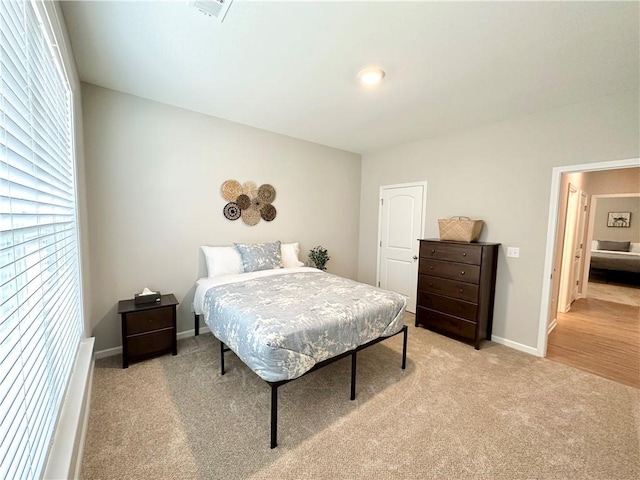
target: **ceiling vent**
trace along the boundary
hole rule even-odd
[[[196,8],[204,14],[215,18],[221,22],[223,21],[231,4],[233,0],[190,0],[190,5]]]

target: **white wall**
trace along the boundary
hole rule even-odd
[[[331,148],[241,125],[87,84],[82,84],[88,208],[91,254],[91,318],[97,351],[121,345],[117,300],[130,298],[145,286],[175,295],[181,303],[178,312],[178,331],[193,329],[193,316],[190,310],[196,278],[205,274],[199,245],[228,245],[234,242],[300,241],[303,258],[314,245],[323,244],[330,252],[329,272],[352,278],[357,276],[358,225],[360,190],[360,155]],[[274,204],[278,212],[276,220],[248,227],[240,220],[232,222],[223,218],[222,209],[226,203],[219,194],[221,183],[232,178],[241,182],[252,180],[258,184],[271,183],[278,192]]]
[[[359,266],[358,279],[373,284],[376,276],[376,251],[378,204],[378,190],[381,185],[426,180],[428,184],[426,237],[438,237],[437,219],[457,215],[485,219],[486,225],[480,240],[502,243],[499,259],[493,334],[505,343],[531,350],[536,348],[540,314],[540,302],[552,171],[552,167],[639,157],[639,92],[633,91],[465,131],[451,135],[407,144],[364,155],[362,163]],[[505,258],[506,245],[520,247],[520,258]]]

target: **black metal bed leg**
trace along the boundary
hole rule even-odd
[[[270,448],[273,449],[277,446],[277,408],[278,394],[277,396],[278,385],[274,384],[271,384],[271,439]]]
[[[404,333],[403,342],[402,365],[402,370],[406,369],[407,344],[408,330],[406,324],[403,328],[403,335]]]
[[[199,334],[199,315],[196,313],[194,313],[194,324],[195,336],[198,336]]]
[[[225,373],[224,354],[225,351],[224,344],[221,340],[220,342],[220,357],[221,371],[221,375],[224,375]]]
[[[352,357],[351,362],[351,389],[350,400],[354,400],[355,399],[356,389],[356,369],[357,351],[354,351],[351,356]]]

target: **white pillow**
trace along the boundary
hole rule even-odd
[[[295,242],[297,243],[281,244],[281,254],[283,266],[285,268],[292,268],[304,266],[304,263],[300,261],[298,257],[299,253],[299,243]]]
[[[220,247],[204,246],[200,246],[203,252],[206,260],[208,275],[210,279],[218,276],[243,273],[244,271],[240,253],[235,246],[224,246]]]

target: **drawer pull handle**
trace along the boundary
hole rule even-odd
[[[434,266],[432,265],[428,267],[431,269],[434,269]]]
[[[463,293],[463,289],[459,289],[459,293]]]
[[[466,257],[467,255],[466,251],[465,253],[464,251],[462,254],[463,257]]]
[[[465,271],[461,271],[461,275],[464,275],[465,273]]]
[[[431,252],[432,254],[435,253],[435,249],[432,249]]]
[[[431,282],[429,282],[429,286],[432,287],[433,285],[433,283]]]

